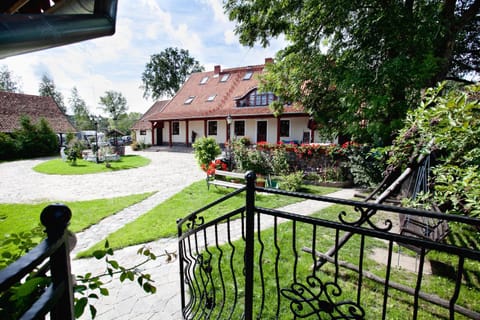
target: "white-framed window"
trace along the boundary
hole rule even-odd
[[[206,76],[202,78],[200,82],[201,85],[206,84],[209,78],[210,77]]]
[[[140,130],[140,135],[146,135],[146,130]]]

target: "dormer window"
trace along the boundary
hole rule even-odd
[[[243,98],[239,100],[237,100],[237,107],[247,107],[266,106],[270,105],[276,98],[272,92],[262,93],[260,93],[256,90],[254,90],[247,95]]]
[[[191,96],[187,98],[184,102],[184,104],[191,104],[195,97],[196,96]]]
[[[220,80],[220,82],[226,82],[229,78],[230,74],[224,74]]]
[[[206,84],[208,80],[208,78],[210,77],[206,76],[202,78],[200,82],[201,85]]]
[[[244,76],[243,79],[244,80],[250,80],[252,78],[253,72],[254,71],[247,71]]]
[[[216,94],[212,94],[214,95],[210,95],[207,99],[208,102],[211,102],[215,100]]]

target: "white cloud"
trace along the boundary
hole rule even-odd
[[[210,6],[214,13],[214,20],[222,23],[227,24],[229,21],[223,10],[223,1],[221,0],[202,0],[201,3],[205,3]]]

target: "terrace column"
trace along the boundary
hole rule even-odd
[[[280,143],[280,121],[281,121],[280,117],[281,116],[277,117],[277,135],[276,142],[279,143]]]
[[[187,148],[189,145],[189,120],[186,120],[186,134],[185,141]]]
[[[167,121],[169,122],[169,147],[172,147],[173,146],[172,137],[172,120]]]

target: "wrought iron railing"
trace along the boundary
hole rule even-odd
[[[30,279],[46,279],[49,285],[39,285],[46,282],[35,282],[36,290],[22,290],[30,292],[28,296],[35,297],[31,303],[23,306],[25,310],[21,314],[20,319],[43,319],[45,315],[49,314],[51,320],[67,320],[74,319],[73,294],[73,283],[70,268],[70,247],[75,239],[66,229],[71,217],[71,210],[62,204],[48,205],[41,213],[41,222],[46,227],[47,239],[42,242],[19,259],[0,271],[0,290],[3,299],[20,292],[23,284]],[[16,294],[21,298],[23,294]],[[15,301],[10,301],[13,306]]]
[[[478,247],[480,220],[463,216],[416,210],[399,207],[256,187],[254,173],[247,173],[246,186],[225,196],[178,221],[179,257],[181,284],[181,306],[184,319],[414,319],[463,318],[480,319],[480,252]],[[258,207],[254,203],[257,192],[282,195],[331,203],[332,207],[310,216]],[[437,241],[428,236],[430,231],[410,233],[401,232],[398,221],[401,214],[419,220],[447,221],[449,233],[443,241]],[[226,213],[218,212],[219,205],[239,195],[245,198],[245,205]]]

